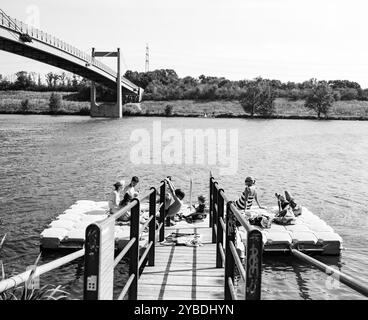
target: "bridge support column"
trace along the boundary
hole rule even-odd
[[[120,56],[121,56],[120,52],[120,48],[118,48],[117,51],[117,93],[117,103],[116,107],[117,109],[116,111],[118,115],[118,118],[122,118],[122,96],[121,77],[121,69]]]
[[[117,90],[116,103],[104,103],[96,104],[96,89],[95,82],[91,81],[91,87],[90,100],[91,106],[90,113],[91,117],[99,117],[118,118],[122,118],[122,88],[121,77],[120,48],[117,49],[117,52],[95,52],[95,48],[92,48],[92,56],[93,60],[96,56],[103,57],[105,56],[110,57],[117,57],[117,74],[116,78]]]

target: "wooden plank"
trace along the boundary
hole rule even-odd
[[[224,299],[224,268],[216,268],[216,244],[212,244],[212,230],[207,227],[202,229],[192,225],[188,225],[185,229],[174,227],[165,230],[165,236],[174,233],[188,233],[195,232],[201,234],[201,242],[205,245],[197,247],[192,247],[177,245],[170,246],[157,244],[155,251],[155,265],[151,267],[146,266],[139,280],[138,288],[138,299],[161,300],[159,299],[186,300],[195,300],[197,299],[210,300]]]

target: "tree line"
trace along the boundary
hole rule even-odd
[[[260,77],[250,80],[231,81],[223,77],[215,77],[202,75],[197,78],[189,76],[180,79],[173,69],[161,69],[148,72],[127,71],[124,76],[144,90],[143,100],[150,100],[163,101],[188,99],[193,100],[239,100],[245,111],[252,116],[259,114],[270,117],[275,111],[275,98],[285,98],[292,101],[303,100],[305,107],[314,110],[319,118],[323,115],[327,116],[333,102],[339,100],[357,100],[368,101],[368,89],[364,89],[356,82],[345,80],[339,80],[319,81],[314,78],[300,83],[294,82],[284,82],[272,79],[264,79]],[[16,79],[13,83],[5,79],[0,75],[0,90],[64,91],[75,92],[72,99],[81,101],[90,99],[90,87],[87,79],[73,75],[69,75],[63,72],[58,74],[50,72],[45,76],[46,84],[41,81],[40,76],[36,77],[34,73],[29,73],[21,71],[16,74]],[[113,90],[97,85],[97,99],[105,101],[115,101],[117,95]]]
[[[185,99],[198,100],[236,100],[240,99],[246,90],[258,83],[267,84],[273,91],[274,97],[285,98],[292,100],[305,100],[310,94],[318,81],[314,78],[300,83],[294,82],[283,82],[279,80],[264,79],[260,77],[250,80],[244,80],[232,81],[222,77],[216,77],[201,75],[197,78],[187,76],[183,78],[179,78],[176,72],[171,69],[160,69],[155,71],[145,72],[127,71],[124,76],[131,81],[145,90],[143,100],[157,100],[161,101],[170,100],[181,100]],[[43,82],[40,75],[33,72],[20,71],[16,73],[16,79],[12,82],[4,78],[0,75],[0,90],[58,91],[77,92],[76,97],[80,100],[89,100],[89,80],[73,74],[63,72],[59,73],[50,72],[45,75]],[[362,89],[360,85],[356,82],[345,80],[331,80],[326,82],[332,90],[333,96],[335,100],[368,100],[368,89]],[[114,94],[111,90],[98,86],[97,93],[100,98],[114,99]]]
[[[19,71],[15,75],[15,81],[11,81],[4,77],[0,73],[0,90],[15,90],[38,91],[50,91],[73,92],[79,91],[83,87],[88,86],[88,80],[77,75],[64,72],[57,73],[53,72],[50,72],[45,75],[43,81],[42,80],[41,75],[34,72]]]
[[[300,83],[294,82],[283,82],[279,80],[269,79],[264,79],[260,77],[250,80],[244,80],[232,81],[222,77],[214,77],[202,75],[197,78],[189,77],[179,78],[175,71],[171,69],[162,69],[149,72],[142,72],[126,71],[125,77],[145,90],[143,100],[180,100],[184,99],[201,100],[239,100],[246,90],[258,83],[267,84],[273,91],[276,97],[292,100],[305,100],[310,94],[318,81],[314,78]],[[345,80],[331,80],[325,82],[333,89],[334,100],[368,100],[368,89],[362,89],[360,85],[356,82]]]

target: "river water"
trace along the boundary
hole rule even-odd
[[[151,186],[156,186],[164,176],[173,175],[175,184],[188,193],[190,176],[194,179],[193,194],[208,194],[209,169],[216,176],[230,198],[236,198],[244,188],[244,178],[248,175],[255,176],[261,205],[275,206],[274,193],[292,190],[295,197],[334,228],[344,239],[344,249],[340,258],[320,258],[326,263],[342,271],[357,277],[368,286],[368,182],[368,122],[350,121],[273,120],[183,118],[151,118],[97,119],[75,116],[44,116],[0,115],[0,237],[7,232],[7,238],[1,255],[7,276],[21,272],[34,262],[39,252],[39,234],[54,218],[78,199],[105,200],[115,180],[136,175],[140,177],[140,191],[146,190]],[[361,295],[331,279],[313,267],[290,257],[264,258],[262,278],[262,299],[363,299]],[[239,154],[233,158],[232,172],[224,172],[225,164],[216,158],[208,161],[207,155],[202,164],[176,153],[178,163],[170,164],[169,155],[162,154],[161,163],[156,165],[153,149],[157,147],[157,130],[159,126],[163,135],[177,134],[174,147],[181,143],[184,149],[186,129],[213,129],[219,136],[227,136],[226,154],[230,155],[231,148]],[[42,283],[61,284],[75,299],[82,298],[83,264],[81,259],[40,277]],[[146,158],[141,164],[131,153],[136,143],[145,144]],[[117,270],[118,287],[122,287],[126,278],[126,265],[122,264]],[[149,141],[130,141],[132,132],[141,137],[150,137]],[[51,261],[57,254],[41,256],[41,264]],[[237,134],[230,139],[230,129],[235,129],[232,134]],[[163,152],[167,142],[162,141]]]

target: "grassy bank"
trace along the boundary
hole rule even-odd
[[[177,116],[204,116],[205,114],[209,117],[249,117],[249,115],[244,113],[243,109],[238,101],[211,101],[207,102],[188,100],[178,100],[176,101],[145,101],[140,104],[142,110],[140,114],[147,115],[165,115],[165,110],[168,105],[172,106],[172,115]],[[368,102],[352,100],[353,101],[338,101],[334,103],[328,116],[329,119],[351,119],[368,120]],[[300,118],[313,119],[318,117],[312,110],[305,108],[303,100],[293,101],[289,101],[283,98],[277,98],[275,101],[275,114],[272,118]]]
[[[124,105],[124,114],[132,116],[165,116],[169,110],[169,115],[183,117],[202,117],[206,114],[209,117],[247,117],[238,101],[205,101],[183,100],[176,100],[172,101],[145,101],[139,104],[130,104]],[[51,92],[9,91],[0,91],[0,113],[22,113],[21,108],[21,104],[22,100],[29,99],[29,113],[34,114],[49,114],[49,100]],[[368,120],[368,101],[360,101],[352,100],[350,101],[335,101],[328,117],[330,119],[349,119]],[[276,114],[271,118],[299,118],[312,119],[316,118],[316,114],[311,110],[304,108],[304,100],[290,101],[284,98],[277,98],[275,102]],[[63,92],[63,100],[60,114],[87,114],[90,107],[89,101],[72,101],[73,93]]]
[[[29,111],[26,113],[33,114],[49,114],[49,100],[52,92],[43,92],[21,91],[0,91],[0,113],[23,113],[21,110],[21,105],[22,101],[28,99],[29,103]],[[68,100],[70,95],[74,93],[63,92],[59,94],[63,97],[62,105],[59,114],[86,114],[86,109],[90,109],[90,103],[83,101],[72,101]]]

